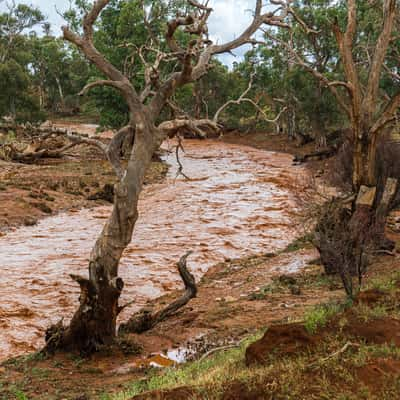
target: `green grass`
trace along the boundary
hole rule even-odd
[[[185,386],[192,386],[194,382],[200,387],[218,387],[222,383],[234,378],[240,380],[246,380],[252,372],[246,369],[244,363],[244,357],[245,351],[248,345],[261,337],[262,333],[251,336],[244,341],[236,348],[226,350],[222,350],[204,360],[192,362],[186,364],[175,368],[168,368],[162,371],[151,369],[147,379],[134,382],[126,388],[126,390],[119,394],[103,395],[100,400],[126,400],[133,396],[140,394],[147,391],[169,389]]]
[[[400,271],[394,271],[396,272],[391,273],[389,277],[387,276],[379,276],[370,280],[364,289],[376,289],[384,291],[393,291],[399,283],[400,281]]]
[[[343,310],[345,306],[340,303],[326,303],[328,304],[319,305],[306,312],[304,316],[304,325],[306,329],[310,334],[314,334],[320,328],[324,327],[329,321],[333,316],[339,313]]]

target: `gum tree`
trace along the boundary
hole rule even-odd
[[[81,287],[80,304],[69,325],[48,336],[48,342],[60,348],[77,349],[88,352],[96,350],[99,346],[112,343],[116,336],[116,323],[118,314],[121,309],[118,303],[123,287],[123,281],[118,275],[118,267],[123,252],[132,239],[135,224],[138,218],[138,200],[142,188],[144,176],[154,153],[168,135],[172,135],[181,128],[196,129],[200,126],[208,125],[212,128],[212,121],[198,121],[185,118],[169,121],[159,122],[160,115],[178,88],[197,81],[207,74],[214,56],[231,51],[247,43],[253,42],[253,36],[262,24],[281,25],[282,16],[275,12],[263,13],[262,0],[257,0],[252,21],[245,31],[229,42],[222,44],[215,44],[209,39],[207,23],[212,11],[207,2],[203,5],[193,0],[189,0],[173,19],[168,22],[165,35],[166,49],[160,48],[156,40],[150,40],[137,49],[136,56],[143,62],[144,82],[138,90],[136,75],[130,79],[125,73],[110,62],[96,47],[93,40],[96,20],[109,3],[109,0],[97,0],[84,17],[82,33],[78,33],[69,27],[63,27],[64,38],[76,46],[105,78],[88,84],[81,93],[85,93],[94,87],[107,86],[119,91],[127,105],[129,112],[129,122],[116,133],[107,151],[118,178],[118,182],[115,186],[114,206],[111,214],[93,248],[90,256],[88,277],[72,277]],[[126,166],[121,164],[119,156],[121,143],[130,136],[135,138]],[[171,64],[168,73],[161,73],[161,65]],[[143,57],[144,53],[153,55],[149,58]]]
[[[349,122],[352,159],[352,196],[344,200],[340,199],[330,205],[318,224],[317,232],[322,261],[329,272],[340,271],[349,296],[353,293],[351,275],[358,274],[360,283],[367,264],[368,253],[378,247],[390,247],[390,243],[384,236],[386,217],[397,188],[397,177],[390,178],[384,183],[378,173],[377,163],[378,155],[378,142],[387,130],[393,127],[400,104],[400,88],[398,84],[398,45],[397,28],[399,13],[399,6],[397,0],[384,0],[368,3],[363,1],[349,0],[340,3],[329,0],[323,0],[327,7],[339,10],[345,5],[345,14],[338,13],[331,21],[332,32],[337,45],[337,61],[342,77],[334,78],[315,67],[314,60],[294,45],[294,40],[283,41],[271,30],[266,32],[266,37],[279,44],[290,53],[292,61],[310,73],[319,81],[330,90]],[[322,32],[301,18],[298,7],[310,7],[309,1],[274,0],[287,14],[284,27],[291,37],[299,27],[314,41]],[[391,79],[391,85],[387,84],[387,79]],[[390,92],[385,90],[390,85]]]

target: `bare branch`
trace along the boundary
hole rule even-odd
[[[398,92],[395,96],[394,95],[389,103],[388,103],[380,117],[375,123],[371,129],[371,134],[376,134],[379,132],[386,126],[392,122],[396,119],[396,111],[399,109],[400,105],[400,92]]]
[[[99,81],[92,82],[86,85],[81,91],[78,95],[81,96],[85,95],[88,92],[93,88],[95,87],[102,86],[108,86],[113,87],[123,92],[123,83],[118,81],[106,80],[97,80]]]
[[[127,323],[121,324],[119,332],[128,333],[142,333],[151,329],[156,325],[174,314],[188,303],[191,299],[196,297],[197,293],[197,288],[194,276],[187,270],[187,259],[193,252],[188,252],[181,258],[177,264],[178,271],[185,286],[185,291],[182,296],[158,312],[152,313],[151,310],[144,309],[133,315]]]
[[[369,117],[372,117],[374,111],[376,99],[377,98],[380,84],[380,78],[382,70],[391,38],[395,19],[396,0],[384,0],[383,9],[383,27],[376,44],[369,73],[367,89],[364,99],[364,105]]]

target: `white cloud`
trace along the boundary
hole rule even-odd
[[[242,33],[250,23],[252,19],[252,14],[254,10],[256,1],[254,0],[214,0],[209,3],[214,10],[214,11],[209,20],[209,28],[211,39],[217,43],[223,43],[233,39]],[[234,61],[240,61],[244,54],[248,50],[249,46],[244,46],[232,52],[235,55],[229,54],[222,55],[219,57],[221,61],[230,66],[231,66]]]
[[[221,43],[234,39],[237,36],[248,26],[252,18],[252,13],[255,7],[256,0],[211,0],[210,4],[214,11],[210,17],[209,24],[210,37],[214,42]],[[64,0],[16,0],[22,3],[31,4],[39,7],[51,23],[53,33],[57,35],[60,34],[60,28],[64,22],[61,16],[57,14],[56,8],[60,12],[64,11],[69,7],[69,3]],[[248,47],[245,46],[234,51],[235,56],[228,54],[220,56],[221,61],[230,66],[235,61],[239,61]],[[0,3],[0,10],[5,9],[5,3]]]

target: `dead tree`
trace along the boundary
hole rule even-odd
[[[251,90],[253,86],[253,82],[255,73],[250,74],[250,78],[248,86],[242,94],[235,100],[229,100],[218,109],[215,114],[212,120],[215,126],[219,126],[221,114],[231,105],[239,105],[243,103],[248,103],[252,105],[265,122],[273,123],[278,128],[278,123],[283,113],[287,110],[286,106],[281,108],[281,109],[274,119],[270,119],[265,112],[260,106],[258,102],[249,97],[248,95]]]
[[[214,44],[209,40],[207,22],[212,9],[194,0],[188,0],[194,11],[177,17],[169,22],[166,31],[166,42],[170,52],[159,52],[159,58],[164,62],[173,59],[177,64],[170,75],[163,77],[153,68],[140,94],[124,73],[119,70],[98,51],[93,42],[94,29],[93,25],[110,0],[97,0],[83,19],[83,35],[75,33],[68,27],[63,27],[64,38],[76,46],[85,56],[106,78],[90,83],[83,90],[83,94],[95,86],[109,86],[119,91],[126,102],[129,110],[129,123],[115,135],[109,149],[119,148],[114,144],[123,140],[125,136],[134,132],[134,142],[128,162],[123,166],[120,161],[118,154],[114,153],[109,156],[118,177],[118,182],[115,186],[114,206],[111,214],[90,255],[88,277],[72,277],[81,287],[80,305],[68,326],[57,330],[61,333],[57,342],[60,347],[66,349],[78,349],[82,351],[92,351],[103,345],[113,342],[116,336],[116,322],[120,307],[118,303],[124,284],[118,273],[118,267],[123,251],[131,241],[135,224],[138,217],[138,200],[142,187],[145,173],[155,152],[172,129],[189,122],[181,121],[170,121],[157,124],[157,119],[177,88],[198,80],[208,72],[213,56],[231,51],[245,44],[253,41],[252,37],[262,24],[280,25],[283,17],[275,12],[262,13],[262,0],[257,0],[253,18],[247,29],[233,40],[224,44]],[[183,47],[176,39],[176,32],[182,29],[191,37],[187,47]]]
[[[248,85],[241,95],[236,99],[229,100],[219,107],[215,114],[212,118],[193,118],[171,101],[168,102],[169,107],[173,110],[177,117],[174,121],[167,121],[161,124],[162,129],[168,131],[168,136],[172,137],[178,134],[185,136],[203,138],[210,136],[222,136],[224,127],[221,121],[221,116],[226,109],[233,105],[239,105],[243,103],[251,104],[257,112],[258,118],[275,125],[277,127],[279,123],[278,121],[287,109],[286,105],[282,107],[274,119],[270,119],[269,117],[259,104],[259,101],[253,100],[249,95],[249,93],[253,87],[253,84],[255,73],[251,73]]]

